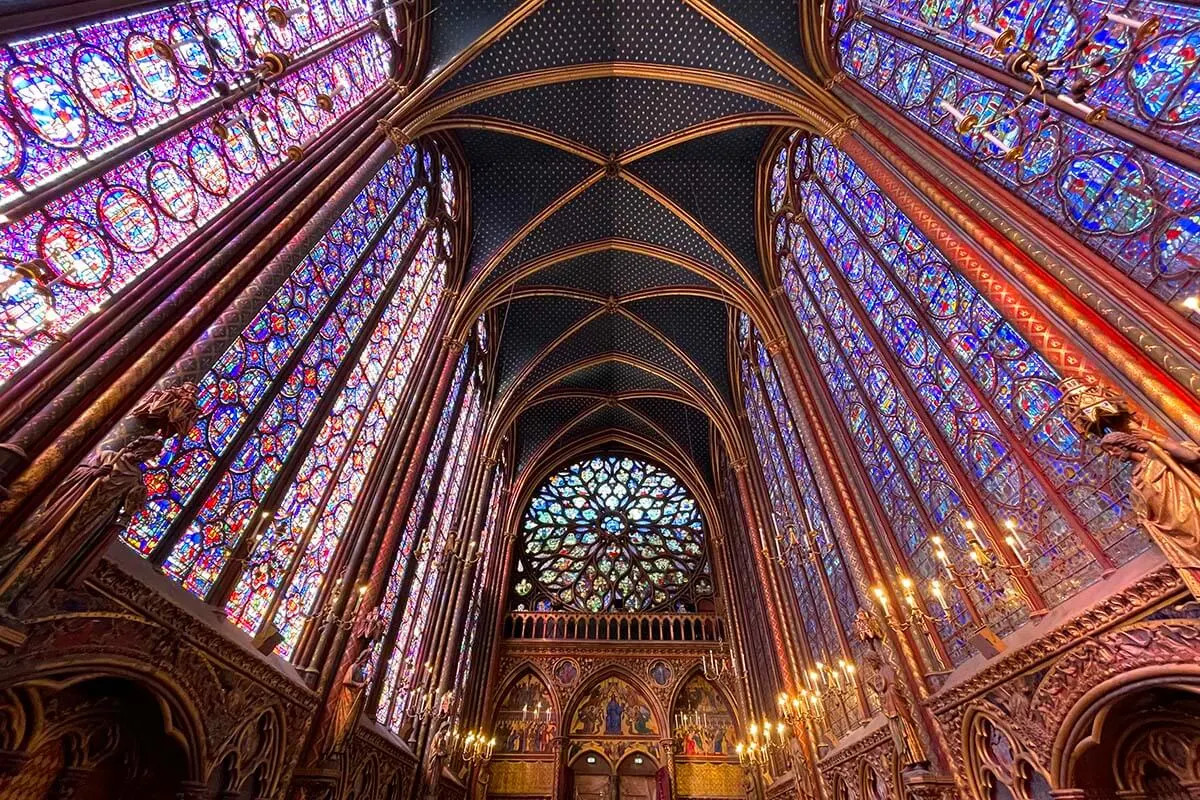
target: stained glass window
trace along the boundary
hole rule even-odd
[[[289,654],[311,609],[369,470],[381,445],[388,424],[401,401],[415,359],[427,336],[444,289],[444,264],[436,261],[431,232],[392,296],[352,372],[330,411],[274,516],[274,523],[261,535],[227,607],[228,617],[254,634],[275,607],[274,622],[283,637],[280,653]],[[376,251],[377,257],[402,263],[403,251],[383,247]]]
[[[849,639],[847,650],[839,637],[839,630],[851,630],[861,602],[842,555],[840,541],[848,541],[849,534],[839,514],[829,514],[817,485],[819,470],[814,470],[807,457],[808,442],[801,443],[802,429],[798,431],[775,369],[757,331],[743,314],[739,330],[743,353],[741,371],[744,402],[772,506],[774,526],[771,532],[781,543],[777,549],[785,558],[803,624],[808,653],[814,663],[835,664],[840,659],[860,660],[863,643]],[[842,734],[860,717],[855,697],[836,697],[827,704],[832,730]]]
[[[191,432],[168,442],[160,459],[145,468],[150,503],[133,519],[123,538],[138,550],[162,560],[164,571],[197,595],[225,604],[230,619],[253,634],[271,619],[282,635],[281,653],[288,656],[307,620],[386,431],[404,397],[410,372],[428,337],[445,285],[445,264],[437,258],[436,230],[424,228],[425,188],[413,185],[416,148],[410,147],[386,163],[358,194],[199,384],[201,415]],[[240,567],[228,597],[210,597],[217,579],[233,563]]]
[[[0,297],[0,385],[185,242],[279,166],[328,129],[386,81],[389,51],[371,24],[365,1],[356,0],[342,22],[331,24],[323,0],[299,4],[269,21],[257,8],[227,0],[206,0],[165,5],[30,38],[6,40],[0,50],[0,211],[10,219],[0,234],[0,260],[32,266],[21,279],[30,285],[20,295]],[[246,76],[251,63],[245,52],[276,51],[291,60],[288,69],[264,92]],[[52,307],[37,314],[24,313],[14,299],[35,292]],[[358,80],[336,81],[349,62],[356,65]],[[238,8],[247,8],[263,27],[247,28]],[[99,174],[74,182],[73,174],[99,166]]]
[[[620,456],[598,456],[573,464],[550,477],[534,496],[521,524],[521,549],[514,590],[518,605],[535,610],[567,610],[593,612],[671,610],[696,610],[698,599],[712,595],[712,582],[705,551],[705,524],[696,501],[676,476],[651,463]]]
[[[939,576],[929,537],[939,536],[966,552],[966,522],[982,511],[979,524],[997,529],[1011,520],[1022,532],[1034,585],[1052,606],[1098,578],[1105,558],[1120,564],[1145,547],[1128,507],[1128,499],[1111,461],[1073,430],[1062,411],[1057,374],[846,155],[820,138],[799,141],[805,166],[792,187],[801,213],[784,212],[776,232],[782,281],[812,355],[871,479],[909,572],[926,582]],[[971,586],[969,600],[997,630],[1008,630],[1023,618],[1016,590],[994,575]],[[943,620],[943,635],[956,661],[967,653],[960,631],[969,619],[962,603]]]
[[[1189,4],[1138,0],[1119,9],[1121,16],[1139,20],[1157,19],[1162,27],[1154,37],[1136,38],[1130,29],[1104,19],[1118,8],[1097,0],[993,3],[982,0],[902,0],[897,4],[837,0],[831,7],[841,66],[861,84],[1082,241],[1139,284],[1186,315],[1181,301],[1200,293],[1200,177],[1191,165],[1200,149],[1196,81],[1199,10]],[[1104,55],[1107,61],[1084,71],[1097,85],[1087,93],[1087,103],[1106,109],[1110,122],[1097,127],[1080,116],[1034,102],[1003,121],[997,119],[1019,101],[1023,92],[992,77],[1005,70],[1003,56],[992,48],[979,26],[1018,33],[1018,43],[1048,58],[1062,54],[1095,26],[1102,25],[1088,55]],[[959,134],[948,106],[986,122],[997,118],[992,141],[979,133]],[[1022,147],[1022,159],[1007,159],[997,144]],[[1153,149],[1133,139],[1148,136],[1162,145]]]
[[[370,241],[396,212],[402,229],[407,224],[412,237],[411,223],[424,207],[424,188],[412,189],[416,148],[408,148],[381,168],[280,286],[225,353],[198,384],[201,415],[191,432],[168,441],[160,458],[147,469],[148,503],[133,519],[123,537],[146,556],[156,551],[226,452],[233,448],[252,417],[261,416],[274,379],[286,369],[296,371],[308,388],[304,402],[312,402],[312,380],[323,373],[318,370],[320,362],[336,356],[345,331],[332,316],[336,306],[358,279]],[[342,313],[352,315],[356,295],[351,295]],[[299,363],[301,353],[309,353],[309,362]]]
[[[417,549],[412,582],[399,619],[399,626],[389,663],[383,672],[384,690],[377,713],[380,722],[398,731],[404,720],[405,704],[416,680],[422,679],[416,667],[425,660],[425,633],[438,592],[439,580],[446,562],[442,555],[454,531],[462,488],[473,455],[482,420],[482,394],[478,379],[469,382],[454,428],[449,449],[429,514],[427,528]],[[420,525],[422,510],[414,505],[410,514],[417,513],[415,525]]]

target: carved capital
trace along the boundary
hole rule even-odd
[[[743,458],[732,460],[731,459],[730,464],[731,469],[736,473],[740,474],[744,472],[747,466],[747,459]]]
[[[838,71],[825,80],[822,85],[826,89],[831,89],[844,81],[848,75],[843,71]]]
[[[829,127],[822,135],[827,139],[835,146],[839,146],[846,136],[858,127],[861,120],[857,115],[850,115],[849,117]]]
[[[378,127],[394,145],[399,150],[411,144],[411,137],[399,126],[386,119],[381,119],[378,123]]]
[[[456,355],[462,351],[466,344],[465,338],[461,338],[448,334],[442,338],[442,346],[452,355]]]
[[[765,346],[769,354],[776,355],[783,351],[787,341],[782,337],[778,337],[765,343]]]

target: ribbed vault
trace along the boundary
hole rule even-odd
[[[755,232],[757,170],[765,140],[779,126],[823,129],[829,122],[800,52],[799,10],[794,0],[544,0],[536,2],[445,2],[431,14],[431,72],[387,122],[403,138],[447,130],[457,138],[470,171],[472,235],[458,322],[461,330],[487,312],[496,338],[497,403],[489,428],[492,443],[511,442],[520,473],[576,441],[653,442],[660,452],[710,482],[714,444],[740,457],[728,360],[730,311],[745,310],[771,330]]]

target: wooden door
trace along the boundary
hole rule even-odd
[[[574,800],[613,800],[610,796],[610,777],[605,775],[574,774]]]
[[[653,776],[620,776],[619,800],[655,800],[655,781]]]

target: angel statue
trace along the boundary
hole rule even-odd
[[[1190,441],[1172,439],[1141,424],[1124,399],[1111,390],[1069,379],[1061,384],[1068,418],[1082,433],[1100,436],[1100,446],[1104,452],[1133,464],[1130,490],[1134,514],[1196,599],[1200,599],[1200,446]]]

